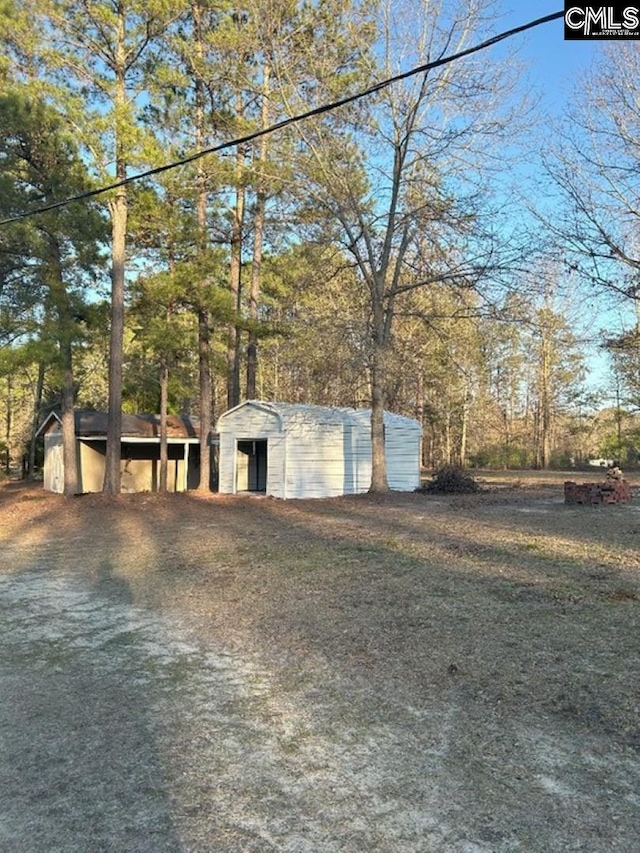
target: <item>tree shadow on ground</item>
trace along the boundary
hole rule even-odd
[[[56,567],[92,579],[98,602],[110,601],[131,612],[141,609],[160,625],[167,612],[184,624],[203,650],[190,655],[189,669],[165,685],[177,701],[157,705],[158,682],[147,682],[140,708],[150,721],[155,746],[147,762],[167,781],[173,817],[187,849],[220,851],[290,849],[374,851],[489,849],[493,851],[566,849],[577,841],[601,853],[634,836],[631,794],[635,770],[625,695],[635,667],[629,614],[622,602],[556,600],[550,593],[557,570],[537,550],[519,549],[512,530],[502,546],[474,551],[463,510],[440,505],[435,527],[419,495],[401,501],[364,499],[284,503],[266,499],[135,498],[112,502],[93,498],[56,536],[54,514],[39,529],[43,545],[28,558],[37,563],[51,550]],[[131,669],[150,659],[145,645],[159,638],[138,622]],[[499,569],[519,559],[528,574],[504,579]],[[219,665],[210,659],[229,647],[226,690]],[[160,674],[168,672],[163,650],[153,658]],[[212,814],[238,831],[218,832]],[[118,657],[118,640],[111,638],[104,653]],[[198,691],[196,670],[208,679]],[[118,625],[115,611],[106,621]]]
[[[166,853],[182,850],[172,824],[170,798],[157,745],[146,686],[132,676],[140,672],[140,656],[131,596],[126,581],[116,576],[108,559],[101,562],[96,582],[68,574],[69,565],[59,565],[54,557],[48,565],[0,577],[0,749],[3,759],[0,765],[0,847],[4,850],[53,851],[115,850]]]

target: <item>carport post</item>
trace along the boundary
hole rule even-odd
[[[184,491],[187,492],[188,488],[188,473],[189,451],[190,447],[189,443],[185,440],[183,453],[184,459]]]

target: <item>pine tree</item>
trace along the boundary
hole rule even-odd
[[[82,319],[85,308],[85,293],[99,260],[99,243],[105,235],[104,222],[92,204],[78,202],[67,206],[60,212],[42,213],[3,229],[0,238],[3,254],[12,259],[15,288],[13,309],[26,308],[31,317],[31,326],[22,330],[28,334],[55,340],[62,378],[61,391],[63,450],[65,470],[65,494],[75,494],[79,487],[77,474],[74,417],[75,387],[73,365],[73,346],[82,336]],[[78,194],[88,186],[86,171],[60,118],[51,108],[31,98],[28,93],[15,88],[11,94],[0,98],[0,151],[2,155],[4,192],[1,203],[4,217],[19,215],[32,208]],[[37,302],[39,311],[31,313]]]

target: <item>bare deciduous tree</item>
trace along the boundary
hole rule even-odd
[[[560,143],[547,160],[550,173],[568,202],[565,214],[549,222],[549,227],[577,270],[590,282],[614,295],[637,302],[640,296],[640,213],[637,202],[640,185],[640,57],[635,44],[614,42],[603,47],[600,62],[583,82],[573,98],[574,106],[564,125]]]
[[[384,410],[388,384],[387,368],[395,315],[404,295],[417,288],[444,283],[473,288],[505,267],[494,222],[488,217],[485,202],[491,161],[496,162],[496,147],[513,119],[501,106],[506,84],[504,64],[490,63],[485,55],[448,64],[384,89],[377,95],[329,117],[298,128],[304,143],[305,192],[312,192],[324,238],[329,233],[352,261],[360,283],[368,295],[367,355],[371,389],[373,465],[371,491],[387,490],[384,444]],[[376,39],[363,27],[372,51],[361,37],[352,66],[366,69],[370,79],[388,78],[419,63],[459,51],[482,37],[490,5],[476,0],[460,0],[456,3],[432,2],[422,4],[419,15],[413,5],[384,2],[377,10]]]

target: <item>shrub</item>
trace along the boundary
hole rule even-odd
[[[457,466],[447,465],[437,470],[430,481],[418,490],[427,493],[454,494],[471,494],[480,492],[481,488],[470,473]]]

